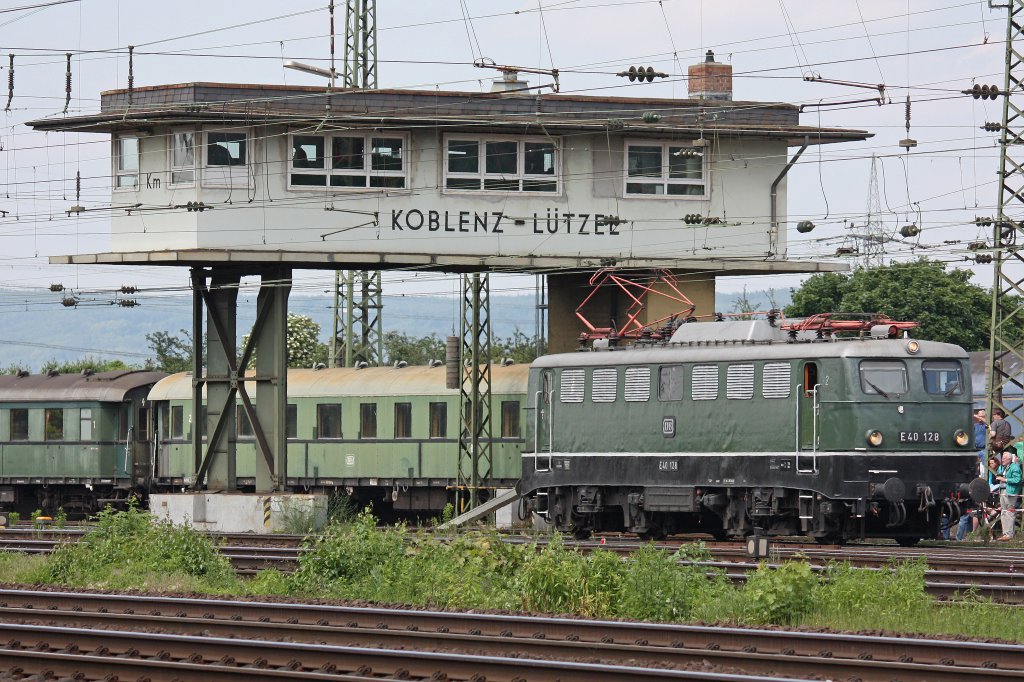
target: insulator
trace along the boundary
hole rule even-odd
[[[122,285],[119,290],[120,293],[125,294],[136,294],[139,290],[137,287],[128,285]]]
[[[655,70],[650,66],[646,68],[646,82],[653,82],[655,75]]]
[[[643,112],[642,120],[647,123],[655,123],[661,120],[663,118],[659,113],[651,111]]]
[[[137,307],[139,304],[137,300],[131,299],[124,299],[116,301],[116,304],[122,307],[128,308]]]
[[[630,82],[634,82],[637,78],[637,74],[638,70],[636,66],[631,66],[628,71],[628,77]]]
[[[618,119],[614,118],[612,119],[608,119],[606,126],[609,130],[620,130],[625,127],[625,123],[622,119]]]
[[[796,229],[800,233],[809,233],[815,228],[815,224],[812,221],[806,220],[797,223]]]
[[[621,225],[623,221],[619,216],[610,215],[608,216],[604,216],[596,221],[598,225],[603,226],[617,226]]]
[[[973,97],[975,99],[980,99],[982,95],[982,86],[979,84],[975,84],[969,92]]]
[[[974,258],[975,262],[979,264],[985,264],[992,263],[994,257],[990,254],[977,254]]]
[[[700,224],[703,220],[703,216],[699,214],[686,214],[683,219],[685,224]]]
[[[80,202],[81,182],[81,178],[80,171],[76,171],[75,192],[76,190],[76,203]]]
[[[905,127],[908,134],[909,135],[910,128],[911,124],[911,99],[908,93],[906,100],[905,107]]]
[[[66,80],[65,84],[66,96],[63,113],[67,113],[71,98],[72,86],[72,72],[71,67],[72,53],[66,53],[67,66],[66,67]]]
[[[989,88],[989,99],[995,100],[1000,94],[1000,88],[996,85],[990,85]]]
[[[1004,224],[999,227],[1000,238],[1004,243],[1012,241],[1014,230],[1013,226]]]
[[[981,87],[981,98],[984,99],[989,99],[990,89],[988,85],[985,85]]]
[[[10,52],[9,57],[8,86],[8,96],[5,111],[10,111],[10,109],[14,94],[15,77],[14,62],[14,54]]]
[[[64,307],[75,307],[78,302],[77,298],[73,297],[64,297],[61,302]]]
[[[65,287],[60,283],[56,283],[49,286],[49,291],[56,293],[63,292]]]
[[[976,226],[983,227],[989,227],[993,225],[993,219],[990,217],[982,217],[976,216],[974,223]]]
[[[972,251],[977,251],[982,249],[986,247],[986,243],[982,241],[973,241],[968,243],[967,248]]]
[[[986,122],[981,128],[988,132],[997,132],[1001,131],[1003,127],[1001,123],[995,122]]]
[[[904,226],[900,229],[900,233],[904,238],[909,238],[917,236],[920,232],[920,228],[915,224],[909,224]]]
[[[128,47],[128,54],[129,58],[128,63],[128,80],[127,82],[128,98],[130,105],[133,101],[134,84],[133,61],[134,46],[130,45]]]

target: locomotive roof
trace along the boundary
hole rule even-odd
[[[387,367],[310,369],[288,369],[288,398],[336,397],[434,396],[458,393],[458,389],[445,389],[446,366],[442,365],[437,367],[409,366],[402,368]],[[507,367],[493,365],[491,371],[491,390],[493,394],[512,394],[525,392],[529,365],[512,365]],[[167,377],[155,385],[149,393],[150,401],[191,399],[192,393],[191,373],[179,373]]]
[[[124,370],[82,374],[41,374],[22,376],[14,374],[0,376],[0,402],[123,402],[129,391],[154,384],[168,375],[164,372],[135,370]]]
[[[919,340],[920,351],[912,355],[906,349],[908,339],[849,338],[829,341],[811,342],[743,341],[713,341],[678,343],[634,349],[556,354],[540,357],[532,365],[536,367],[590,366],[676,362],[723,362],[747,360],[782,360],[826,358],[967,359],[969,354],[960,347],[952,344]]]

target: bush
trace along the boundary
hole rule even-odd
[[[808,563],[800,561],[788,561],[775,568],[771,568],[764,562],[760,563],[757,570],[749,576],[746,583],[740,591],[746,618],[755,623],[786,625],[794,624],[809,612],[815,600],[815,591],[819,584],[819,580]]]

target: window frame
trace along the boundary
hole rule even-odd
[[[113,148],[112,159],[113,192],[138,192],[141,185],[141,137],[137,135],[125,135],[115,135],[112,141]],[[121,168],[123,155],[122,142],[129,139],[134,140],[136,145],[135,154],[135,171]],[[135,177],[135,185],[124,186],[120,184],[120,177]]]
[[[502,400],[500,404],[500,434],[502,439],[517,439],[522,437],[522,427],[520,415],[521,407],[519,400]]]
[[[441,194],[471,195],[494,194],[502,195],[558,197],[563,195],[564,189],[561,165],[562,149],[561,138],[538,136],[522,137],[518,136],[458,134],[450,134],[443,137],[440,158],[442,166]],[[515,176],[499,173],[486,173],[486,146],[487,142],[517,142]],[[478,146],[478,169],[476,173],[449,172],[448,153],[450,141],[467,142],[476,142]],[[529,174],[525,173],[526,157],[526,147],[528,143],[552,144],[554,147],[553,174]],[[555,190],[549,191],[522,188],[524,181],[540,181],[544,179],[555,182]],[[519,189],[492,189],[486,187],[486,179],[509,181],[516,180]],[[479,186],[475,188],[448,188],[448,179],[463,180],[479,180]]]
[[[65,440],[64,417],[64,410],[61,406],[56,408],[44,408],[43,433],[43,440],[46,442],[61,442]],[[55,418],[52,421],[60,423],[51,424],[51,418]],[[53,429],[55,435],[51,435],[51,426]],[[56,432],[59,428],[59,433]]]
[[[94,408],[80,408],[79,413],[79,440],[84,442],[94,440],[93,436],[95,432],[95,422],[92,413]]]
[[[317,440],[338,440],[343,438],[344,431],[343,426],[343,412],[341,403],[316,403],[316,428]],[[325,435],[323,426],[330,416],[327,412],[336,412],[337,418],[337,431],[336,435]]]
[[[9,435],[10,442],[26,442],[30,441],[30,412],[29,408],[10,408],[8,417]],[[23,414],[24,422],[24,437],[16,438],[14,426],[15,422],[15,413]]]
[[[379,429],[377,409],[378,406],[376,402],[360,403],[359,414],[359,439],[374,440],[378,438],[378,431]],[[364,433],[364,426],[368,423],[366,419],[369,413],[366,408],[372,408],[372,418],[373,430],[372,434]]]
[[[251,187],[250,167],[251,147],[253,137],[249,128],[209,128],[201,131],[201,145],[196,146],[201,149],[201,186],[211,188],[223,188],[227,189]],[[211,134],[229,134],[244,135],[244,163],[227,165],[209,163],[209,153],[210,145],[209,138]],[[214,169],[228,169],[223,172],[223,178],[216,178]]]
[[[439,401],[428,402],[428,438],[436,440],[447,438],[447,403]],[[435,425],[440,427],[435,430]]]
[[[185,438],[186,431],[185,426],[185,414],[183,405],[171,405],[169,415],[170,424],[169,429],[170,434],[169,439],[172,440]],[[176,430],[175,426],[179,427]],[[177,420],[175,416],[177,413]]]
[[[380,132],[370,131],[363,133],[356,131],[344,131],[346,132],[310,134],[301,132],[289,132],[286,138],[285,160],[286,164],[286,187],[288,191],[312,191],[336,193],[397,192],[410,193],[410,132]],[[384,170],[373,170],[372,142],[375,138],[380,139],[393,138],[402,140],[402,171]],[[317,137],[322,139],[324,144],[324,155],[322,168],[294,168],[295,137]],[[333,154],[334,140],[339,138],[362,138],[363,143],[362,162],[363,169],[333,168]],[[337,186],[331,184],[331,177],[364,177],[366,183],[362,186]],[[292,184],[293,175],[324,176],[324,184]],[[402,187],[372,186],[373,178],[389,178],[402,178]]]
[[[396,402],[393,409],[394,415],[394,440],[408,440],[413,438],[413,411],[411,402]],[[404,428],[400,429],[400,423]],[[400,435],[400,431],[405,432]]]
[[[700,201],[710,199],[710,168],[708,147],[692,147],[684,140],[646,140],[633,138],[623,140],[623,175],[622,198],[637,199],[680,200],[695,200]],[[655,147],[661,147],[661,177],[656,181],[653,177],[631,176],[635,179],[631,183],[629,171],[629,153],[631,147]],[[701,153],[701,177],[699,181],[686,178],[671,178],[669,159],[671,147],[693,148]],[[636,183],[651,185],[660,184],[663,190],[660,194],[644,194],[629,191],[628,186]],[[676,194],[667,193],[670,185],[699,186],[704,190],[698,195]]]
[[[172,129],[168,137],[167,154],[168,188],[181,188],[194,187],[199,173],[197,140],[200,134],[194,129]],[[175,143],[177,135],[192,134],[192,152],[193,160],[191,166],[176,166],[174,163]],[[192,179],[190,180],[176,182],[174,178],[176,172],[188,172],[192,172]]]

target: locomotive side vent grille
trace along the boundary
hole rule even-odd
[[[584,398],[584,381],[585,371],[581,369],[562,370],[560,377],[560,401],[564,403],[582,403]]]
[[[625,369],[625,400],[628,402],[645,402],[649,400],[651,387],[651,369],[648,367],[634,367]]]
[[[728,366],[727,375],[727,398],[731,400],[736,399],[745,400],[752,399],[754,387],[754,368],[753,364],[737,364]]]
[[[790,363],[786,362],[773,362],[771,363],[765,363],[763,370],[762,392],[764,398],[789,398],[791,389],[792,372]]]
[[[719,370],[717,365],[697,365],[693,367],[692,376],[692,400],[715,400],[718,396]]]
[[[616,368],[603,368],[593,370],[592,398],[593,402],[614,402],[617,394],[617,382],[618,372]]]

